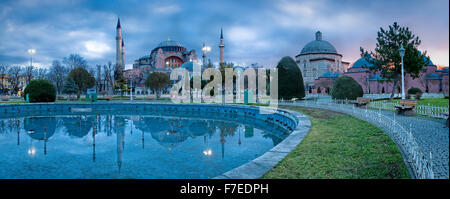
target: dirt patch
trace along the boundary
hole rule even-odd
[[[313,108],[297,107],[293,108],[288,106],[286,107],[281,107],[284,108],[297,110],[305,114],[315,118],[326,119],[330,119],[338,115],[344,115],[341,113],[332,111],[324,109]]]

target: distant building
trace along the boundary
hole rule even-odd
[[[320,93],[325,94],[329,92],[333,86],[334,80],[343,75],[351,77],[361,85],[364,93],[371,94],[391,93],[395,89],[396,89],[395,93],[401,93],[401,86],[400,81],[397,85],[397,89],[393,87],[393,81],[388,79],[383,78],[379,72],[370,70],[370,68],[374,66],[365,60],[372,58],[366,56],[365,58],[361,58],[354,62],[347,72],[341,73],[330,73],[324,74],[315,80],[316,87],[312,89],[312,93]],[[434,63],[426,57],[424,69],[421,73],[420,71],[418,78],[414,78],[408,74],[405,75],[405,92],[413,87],[418,88],[425,93],[449,93],[448,77],[449,68],[438,69]]]
[[[316,79],[320,77],[326,73],[341,73],[345,72],[349,65],[349,62],[342,61],[342,55],[338,53],[334,46],[330,43],[322,39],[322,33],[318,30],[315,35],[315,39],[304,46],[300,53],[295,57],[298,65],[302,73],[305,85],[305,89],[310,92],[314,87]]]

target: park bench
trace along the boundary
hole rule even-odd
[[[1,101],[9,101],[9,96],[1,96]]]
[[[111,101],[112,100],[112,96],[106,96],[105,95],[104,100],[108,101]]]
[[[445,113],[441,113],[447,117],[446,122],[446,126],[449,127],[449,112],[443,112]]]
[[[369,98],[357,97],[357,99],[353,101],[352,101],[349,103],[355,104],[356,107],[366,107],[367,105],[371,100],[371,98]]]
[[[395,105],[396,111],[397,114],[401,114],[407,116],[411,116],[415,115],[415,111],[413,110],[417,105],[417,100],[402,100],[404,99],[400,100],[400,104],[399,105]]]
[[[68,96],[67,99],[69,101],[76,101],[77,99],[77,97],[75,96]]]

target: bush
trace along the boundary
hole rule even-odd
[[[301,99],[305,97],[305,93],[304,84],[301,72],[296,62],[291,58],[291,57],[287,56],[282,58],[279,62],[277,66],[278,72],[278,99],[289,99],[296,98]]]
[[[24,98],[26,101],[26,95],[29,94],[29,98],[30,102],[54,102],[56,98],[56,90],[54,85],[49,81],[45,79],[38,79],[30,81],[30,82],[27,86],[24,91]]]
[[[413,87],[411,88],[406,92],[409,94],[413,94],[422,93],[422,91],[418,88]]]
[[[331,93],[333,99],[343,99],[354,100],[358,97],[362,97],[363,95],[363,90],[361,86],[352,78],[347,76],[340,76],[334,83]]]

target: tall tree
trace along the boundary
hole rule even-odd
[[[81,68],[87,69],[88,65],[86,60],[84,58],[77,54],[72,54],[68,56],[70,57],[64,57],[62,62],[71,70],[78,67],[83,67]]]
[[[4,91],[8,89],[7,87],[7,83],[9,80],[8,76],[7,75],[7,74],[9,70],[9,66],[7,65],[1,64],[0,67],[0,85],[1,93],[6,92]]]
[[[305,97],[305,93],[304,84],[301,72],[296,62],[291,58],[291,57],[287,56],[282,58],[279,62],[277,66],[278,72],[278,97],[281,99],[289,99],[296,98],[301,99]]]
[[[414,78],[418,77],[420,72],[427,61],[426,52],[422,53],[417,49],[421,42],[418,37],[411,32],[408,27],[401,27],[396,22],[386,30],[381,27],[377,34],[377,44],[374,52],[369,52],[361,48],[361,57],[365,58],[370,63],[374,66],[369,68],[372,70],[381,73],[381,76],[393,82],[393,88],[389,101],[392,101],[398,81],[401,81],[401,58],[399,52],[400,47],[403,46],[405,50],[404,65],[405,74],[408,73]],[[368,53],[372,56],[367,56]]]
[[[160,72],[152,72],[147,78],[145,82],[145,86],[152,90],[152,92],[156,93],[157,98],[161,97],[160,96],[160,93],[169,86],[170,82],[169,76],[167,74]]]
[[[104,73],[105,77],[104,78],[105,89],[109,91],[107,92],[111,95],[113,94],[114,82],[113,74],[114,70],[113,66],[111,62],[108,62],[108,64],[103,66]]]
[[[15,93],[19,90],[21,74],[22,72],[22,67],[18,66],[13,66],[9,68],[8,72],[10,76],[11,92],[11,93]]]
[[[95,84],[95,78],[91,76],[87,70],[81,67],[77,67],[77,68],[71,70],[69,74],[69,78],[70,77],[74,80],[78,87],[77,99],[79,99],[82,92],[83,92],[88,88],[90,88],[94,86]]]
[[[56,89],[58,94],[61,94],[62,89],[64,80],[68,74],[68,68],[64,67],[58,60],[54,60],[52,63],[52,66],[50,67],[49,78],[55,85]]]
[[[27,84],[33,79],[33,75],[34,67],[30,65],[30,66],[25,67],[24,74],[26,84]]]

